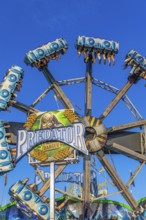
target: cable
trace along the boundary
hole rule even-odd
[[[115,166],[114,161],[111,154],[110,150],[108,148],[108,150],[110,157],[112,163],[115,170],[116,171],[117,171]]]

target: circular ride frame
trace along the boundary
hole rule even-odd
[[[61,88],[61,86],[66,85],[75,84],[83,82],[85,83],[86,90],[85,91],[85,115],[81,120],[85,126],[86,130],[86,138],[90,137],[88,141],[89,156],[84,156],[84,191],[83,198],[77,198],[83,202],[83,219],[90,217],[90,203],[99,198],[91,199],[90,196],[90,162],[91,164],[90,157],[91,154],[96,156],[100,162],[111,178],[114,184],[118,189],[118,193],[121,193],[125,199],[129,204],[134,211],[138,213],[140,209],[136,201],[132,195],[129,191],[128,188],[141,169],[144,165],[146,161],[145,150],[145,142],[142,147],[142,151],[138,149],[136,150],[130,149],[116,143],[112,143],[111,145],[106,145],[107,139],[110,134],[114,135],[114,132],[127,130],[132,128],[145,126],[146,122],[139,113],[127,96],[126,93],[130,87],[134,84],[136,80],[131,81],[131,77],[130,79],[121,90],[118,89],[108,84],[94,78],[92,74],[92,68],[93,58],[92,53],[90,50],[88,56],[84,55],[85,60],[86,64],[86,73],[85,77],[74,79],[68,80],[56,81],[55,79],[47,67],[48,60],[44,62],[39,62],[35,65],[38,69],[42,71],[50,85],[36,100],[30,107],[26,105],[17,101],[12,103],[12,106],[28,114],[40,112],[35,107],[49,91],[53,90],[55,94],[62,104],[65,109],[69,109],[73,110],[74,108],[70,101],[65,94]],[[106,153],[110,150],[126,155],[139,161],[141,163],[137,168],[132,176],[126,184],[124,184],[120,177],[107,158]],[[119,126],[114,126],[110,128],[105,128],[103,121],[114,108],[121,99],[122,99],[135,117],[138,122],[133,122],[128,124],[124,124]],[[92,84],[93,84],[113,93],[117,95],[115,97],[112,101],[101,115],[99,118],[92,117]],[[50,179],[44,182],[43,178],[39,169],[39,164],[32,164],[35,168],[36,172],[41,178],[43,182],[43,185],[39,191],[39,196],[41,196],[47,191],[50,186]],[[68,163],[63,161],[55,171],[54,175],[56,179],[59,175],[65,168]],[[58,59],[58,54],[56,53],[52,59]],[[65,194],[67,193],[60,190],[60,192]],[[143,137],[144,142],[145,140],[145,133]],[[96,120],[96,124],[92,123]],[[100,142],[100,138],[101,139],[102,145]],[[30,156],[30,162],[32,160]],[[52,166],[50,170],[53,170]],[[77,159],[75,155],[75,160]],[[17,128],[17,122],[16,125]]]

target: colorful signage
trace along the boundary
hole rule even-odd
[[[38,160],[38,161],[45,162],[60,160],[62,160],[67,157],[71,155],[74,149],[78,150],[84,154],[88,155],[88,151],[85,144],[84,136],[85,128],[83,124],[79,122],[77,117],[72,110],[62,110],[58,111],[54,111],[42,113],[35,117],[32,113],[25,124],[26,130],[18,130],[17,157],[17,161],[23,157],[26,153],[30,152],[31,156]]]
[[[55,183],[62,182],[75,183],[77,185],[83,186],[83,177],[84,173],[76,172],[63,172],[55,179]],[[97,186],[97,175],[95,171],[93,170],[91,170],[90,175],[90,193],[95,196],[99,195],[98,194],[98,187],[99,183]],[[45,172],[42,170],[40,170],[42,175],[45,180],[48,180],[46,179],[50,178],[50,174],[49,172]],[[42,182],[39,176],[37,174],[35,177],[35,184],[38,185]]]
[[[56,183],[61,182],[67,182],[81,184],[79,185],[83,184],[83,173],[77,172],[62,172],[55,180]],[[42,170],[40,170],[42,175],[45,180],[48,180],[46,179],[50,178],[50,174],[49,172],[45,172]],[[37,174],[35,177],[35,184],[38,185],[42,182],[39,176]]]

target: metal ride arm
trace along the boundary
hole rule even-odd
[[[126,185],[127,187],[128,188],[132,183],[142,168],[145,164],[145,162],[142,163],[141,162],[134,172],[128,181]],[[121,194],[122,192],[123,191],[119,191],[117,192],[116,192],[106,195],[101,196],[97,198],[95,198],[92,200],[93,202],[97,200],[98,199],[106,198],[117,194]]]
[[[123,193],[121,192],[123,191],[118,191],[111,193],[112,194],[102,195],[97,198],[92,199],[92,202],[97,201],[97,200],[109,197],[119,194]]]
[[[58,83],[60,86],[69,85],[82,83],[86,81],[86,78],[85,77],[81,77],[81,78],[70,79],[66,80],[62,80],[58,81]]]
[[[56,81],[56,84],[60,86],[68,85],[77,84],[84,82],[85,82],[85,77],[80,77],[82,78],[70,79],[66,80]],[[38,105],[38,102],[42,100],[48,93],[50,91],[53,89],[53,84],[47,88],[33,103],[31,106],[32,107],[34,107],[37,103]]]
[[[65,108],[69,109],[73,109],[73,107],[69,100],[64,93],[58,84],[55,80],[54,78],[46,66],[42,68],[44,69],[42,70],[46,78],[50,84],[51,84],[52,88],[59,99],[64,106]],[[44,184],[40,190],[40,195],[42,195],[47,191],[50,186],[50,179],[48,179]],[[66,165],[62,165],[64,166],[59,166],[55,171],[55,179],[59,176],[61,172],[65,169]]]
[[[52,86],[49,86],[36,100],[32,103],[31,107],[33,107],[38,104],[38,102],[42,100],[48,93],[51,89],[52,91]]]
[[[113,126],[109,128],[106,129],[108,133],[118,131],[129,129],[135,128],[136,127],[140,127],[146,125],[146,120],[143,120],[139,121],[126,124],[124,124],[117,126]]]
[[[26,64],[38,68],[38,70],[42,71],[48,82],[49,82],[53,89],[55,93],[65,108],[72,109],[73,109],[73,107],[69,100],[64,93],[53,76],[49,70],[48,71],[47,65],[50,60],[58,60],[60,54],[64,54],[68,48],[67,42],[62,38],[58,39],[55,40],[55,41],[47,43],[47,44],[28,52],[25,57],[25,60],[24,60]]]
[[[133,209],[136,210],[138,209],[138,205],[137,203],[125,185],[120,178],[115,170],[111,165],[106,157],[104,153],[104,149],[100,146],[97,139],[93,139],[95,140],[89,141],[89,148],[94,152],[101,163],[107,172],[110,176],[114,183],[121,192],[122,192],[123,196]],[[120,91],[116,98],[113,101],[110,105],[109,107],[103,114],[100,118],[100,120],[103,120],[109,113],[114,107],[126,92],[131,86],[133,84],[130,82],[128,82],[125,86],[122,91]],[[87,85],[89,86],[88,93],[89,91],[88,95],[87,92],[88,98],[86,96],[86,113],[90,115],[91,111],[91,100],[90,87],[87,82],[86,86]],[[84,56],[85,62],[87,62],[88,63],[90,59],[90,52],[94,50],[94,45],[92,45],[92,49],[90,49],[88,55],[87,54],[87,53],[84,53]],[[86,49],[85,44],[83,48],[79,45],[77,47],[79,54],[84,50],[84,52],[85,52]],[[89,120],[88,122],[87,117],[86,117],[82,120],[84,120],[85,126],[88,126],[89,124]],[[93,39],[88,39],[88,43],[94,44],[95,40]],[[86,42],[85,41],[84,37],[81,42],[80,43],[82,42]],[[80,39],[81,38],[77,39],[80,40]],[[89,169],[88,167],[87,171]]]
[[[141,162],[134,172],[131,177],[128,181],[126,185],[128,188],[130,186],[138,174],[145,164],[145,162],[142,163]]]
[[[117,173],[108,160],[105,155],[103,150],[101,150],[97,152],[96,155],[99,160],[104,168],[107,172],[113,181],[115,185],[118,189],[120,191],[122,191],[122,194],[125,199],[129,204],[133,210],[137,211],[138,209],[138,205],[136,201],[129,191],[127,187],[120,178]]]
[[[66,108],[73,108],[69,101],[66,97],[49,71],[46,66],[48,61],[51,59],[58,59],[58,53],[60,53],[58,47],[62,47],[62,43],[64,46],[64,41],[56,45],[56,42],[52,44],[51,50],[46,50],[42,47],[28,53],[27,59],[27,63],[38,68],[43,71],[44,75],[53,87],[55,93]],[[83,37],[78,37],[78,44],[77,48],[79,54],[84,53],[84,60],[87,64],[90,59],[90,54],[92,54],[92,60],[93,64],[97,55],[100,63],[101,59],[100,54],[103,54],[104,64],[107,58],[109,62],[112,60],[114,64],[114,56],[118,51],[118,43],[112,42],[114,41],[109,41],[91,38]],[[107,159],[104,153],[104,149],[99,145],[98,140],[94,139],[93,141],[89,141],[89,145],[93,150],[96,155],[104,167],[106,171],[107,171],[117,187],[122,193],[124,197],[133,209],[136,210],[138,209],[138,205],[133,197],[116,172]],[[132,74],[129,78],[129,82],[125,86],[118,94],[109,106],[101,116],[100,119],[103,120],[110,112],[123,96],[133,83],[137,82],[141,75],[141,72],[137,72],[137,68],[133,67],[138,60],[135,58],[137,54],[129,58],[125,61],[127,65],[133,66],[131,74]],[[91,105],[90,100],[86,105],[86,113],[90,115],[91,109]],[[48,55],[48,51],[51,52],[53,47],[54,52]],[[139,68],[139,62],[141,66],[141,60],[139,60],[138,66]],[[57,42],[61,42],[60,38]],[[130,58],[130,64],[128,63]],[[129,57],[132,54],[130,53]],[[134,59],[134,65],[133,63]],[[132,63],[131,62],[132,59]]]
[[[43,176],[41,171],[39,170],[39,166],[37,164],[33,163],[30,164],[34,167],[35,171],[35,173],[39,176],[43,184],[44,182],[45,184],[45,180]],[[30,153],[26,154],[28,155],[30,161],[32,162],[32,157],[31,159]]]
[[[117,88],[102,81],[95,78],[93,78],[92,81],[93,84],[99,87],[108,91],[117,95],[118,94],[120,90]],[[120,99],[122,99],[130,111],[132,113],[136,120],[142,120],[143,118],[136,108],[130,100],[126,94]]]
[[[120,90],[117,88],[104,82],[93,77],[92,78],[92,84],[93,84],[99,87],[115,94],[118,94]],[[122,99],[130,111],[136,119],[136,120],[140,120],[144,119],[142,117],[136,108],[130,100],[127,95],[124,95],[122,98]],[[59,84],[59,86],[71,85],[76,84],[82,83],[86,81],[86,78],[84,77],[80,77],[82,78],[77,78],[73,79],[63,80],[57,81],[57,84]],[[43,98],[44,98],[47,93],[51,90],[52,90],[52,86],[51,86],[45,90],[40,97],[37,98],[31,106],[33,107]]]
[[[17,109],[18,109],[23,112],[27,114],[30,113],[35,113],[36,111],[36,113],[40,111],[30,106],[24,104],[17,101],[15,104],[14,102],[12,106]]]
[[[84,200],[83,207],[83,219],[87,218],[85,217],[90,217],[90,201],[91,203],[90,194],[90,156],[86,156],[84,159],[84,185],[83,196]],[[85,115],[87,116],[91,116],[92,112],[92,57],[90,54],[90,58],[87,64],[86,65],[86,89],[85,94],[86,92],[85,105]],[[88,213],[89,216],[85,216],[86,214],[84,213]],[[88,209],[88,212],[86,212],[86,209]]]
[[[89,141],[89,148],[93,150],[94,153],[97,157],[111,178],[115,185],[118,189],[120,191],[122,191],[122,194],[125,199],[134,210],[137,210],[138,206],[138,205],[136,201],[129,191],[128,189],[123,182],[119,176],[116,171],[113,167],[108,160],[105,155],[104,150],[99,144],[97,139],[93,139],[95,140]],[[89,126],[89,124],[87,118],[84,118],[84,123],[87,125],[85,126]]]
[[[119,46],[118,42],[109,41],[102,39],[90,37],[80,36],[77,39],[76,43],[76,47],[79,57],[83,52],[84,58],[84,62],[87,63],[86,68],[86,88],[85,109],[85,116],[91,116],[92,112],[92,63],[96,63],[95,62],[97,56],[99,63],[101,63],[101,56],[102,54],[104,61],[104,65],[106,62],[106,58],[108,61],[110,66],[112,60],[113,65],[114,63],[114,55],[118,52]],[[90,218],[90,183],[89,179],[90,173],[90,157],[85,157],[84,162],[84,198],[83,215],[83,219],[88,218]],[[89,123],[86,117],[85,122],[86,120],[85,125],[88,125]],[[93,150],[97,150],[97,146],[93,146],[96,148]],[[86,212],[86,209],[88,209],[88,212]]]
[[[107,116],[113,109],[117,104],[120,100],[125,94],[132,85],[132,83],[131,82],[127,82],[125,86],[124,86],[122,90],[120,90],[120,91],[116,96],[105,110],[101,115],[99,118],[103,121]]]
[[[35,66],[40,70],[42,71],[47,80],[50,84],[51,88],[52,88],[59,99],[65,108],[69,109],[73,109],[73,107],[69,100],[64,93],[50,72],[47,67],[47,64],[50,60],[55,59],[57,60],[60,53],[64,54],[67,49],[68,48],[65,40],[63,39],[58,39],[52,43],[49,43],[45,46],[49,47],[49,50],[47,51],[43,48],[43,45],[41,50],[44,52],[44,56],[43,57],[40,53],[39,55],[38,52],[40,49],[41,48],[36,49],[33,51],[31,51],[26,54],[25,61],[28,65]],[[44,184],[40,190],[40,195],[42,195],[47,191],[50,186],[50,179],[48,179]],[[65,169],[66,165],[62,165],[57,168],[55,172],[55,178]],[[31,105],[33,106],[38,103],[38,101],[42,98],[40,97]],[[42,97],[47,93],[49,89],[43,94],[42,93]],[[51,53],[47,52],[49,51],[51,51]],[[31,56],[33,52],[33,54],[35,55]]]
[[[55,188],[55,192],[56,191],[64,195],[66,195],[70,197],[74,198],[78,200],[83,201],[83,199],[82,198],[71,195],[64,191],[57,188]]]
[[[92,78],[92,84],[93,84],[99,87],[115,94],[118,94],[120,90],[117,88],[104,82],[93,77]],[[130,111],[136,119],[136,120],[140,120],[144,119],[142,117],[136,108],[130,100],[127,95],[124,95],[122,98],[122,99]],[[70,85],[82,83],[86,81],[86,78],[84,77],[80,77],[82,78],[77,78],[73,79],[63,80],[57,81],[57,84],[59,84],[59,86]],[[45,90],[42,94],[31,106],[35,106],[51,89],[52,91],[52,86],[51,86]]]
[[[121,153],[122,153],[122,154],[137,160],[141,162],[146,162],[146,156],[142,154],[141,154],[129,149],[128,148],[116,143],[111,144],[113,145],[107,146],[105,147],[116,152]]]
[[[50,72],[46,66],[45,67],[44,66],[42,70],[43,72],[43,73],[45,76],[47,80],[52,86],[55,93],[65,108],[69,109],[73,109],[73,107],[71,103],[64,93],[62,89],[60,87],[57,82],[54,78],[52,74]]]
[[[46,78],[49,82],[51,84],[52,88],[59,99],[65,108],[69,109],[73,109],[73,107],[69,100],[64,93],[60,87],[57,83],[54,78],[46,66],[45,68],[44,66],[43,71],[43,72]],[[40,190],[40,195],[42,195],[47,191],[50,186],[50,180],[49,178],[45,184],[44,182],[44,184]],[[65,169],[66,165],[62,165],[64,166],[59,166],[55,172],[55,178],[57,178],[60,173]]]
[[[40,190],[39,191],[39,195],[42,196],[48,189],[49,187],[50,189],[50,178],[45,182],[44,183]],[[55,179],[59,176],[64,169],[65,169],[66,165],[61,165],[63,166],[59,166],[55,171]]]
[[[128,90],[134,83],[137,83],[140,78],[142,78],[146,79],[146,59],[137,52],[133,50],[132,50],[130,51],[129,51],[125,59],[125,67],[126,69],[129,65],[131,68],[130,75],[129,75],[127,84],[123,87],[123,88],[112,101],[102,114],[100,117],[101,120],[105,120],[104,119],[111,111],[116,105]]]
[[[132,71],[129,78],[129,84],[128,82],[122,91],[118,94],[109,106],[104,112],[100,118],[103,120],[110,112],[113,108],[118,102],[120,97],[130,88],[130,84],[138,81],[142,75],[144,79],[145,77],[145,69],[146,69],[144,65],[145,62],[141,62],[140,60],[145,58],[141,57],[139,59],[139,53],[137,56],[137,52],[130,51],[126,60],[126,64],[132,66]],[[119,190],[122,189],[122,193],[124,197],[128,202],[133,209],[135,210],[139,210],[138,204],[136,202],[129,192],[127,188],[132,179],[128,181],[127,185],[125,186],[120,180],[117,175],[114,171],[110,165],[103,152],[100,151],[96,154],[97,156],[104,166],[104,167],[112,178],[114,180],[115,177],[115,182],[117,187]],[[141,161],[144,161],[145,164],[145,158],[141,158],[146,156],[134,152],[128,149],[127,149],[120,145],[114,144],[114,149],[115,147],[118,151],[122,150],[122,153],[129,155]],[[142,167],[143,165],[139,166],[135,172],[135,175],[138,175],[137,174]],[[138,63],[138,69],[137,66],[133,66]],[[103,157],[100,156],[103,154]],[[140,61],[140,65],[139,63]]]

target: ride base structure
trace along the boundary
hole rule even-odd
[[[134,50],[128,52],[125,59],[125,68],[131,67],[127,82],[121,90],[114,87],[93,77],[92,66],[98,60],[99,65],[103,61],[104,64],[115,65],[115,56],[119,50],[119,44],[118,42],[97,38],[83,36],[79,36],[76,41],[76,47],[79,57],[83,54],[86,67],[86,72],[85,77],[80,78],[57,81],[49,70],[48,65],[51,60],[58,60],[60,56],[66,53],[68,45],[65,39],[61,38],[48,43],[26,53],[24,61],[28,65],[32,67],[36,67],[45,77],[49,84],[48,88],[29,106],[15,100],[17,96],[15,92],[21,89],[24,72],[22,68],[17,66],[12,66],[6,73],[0,88],[0,111],[9,111],[9,107],[11,106],[27,114],[27,119],[25,123],[16,122],[0,121],[0,173],[6,177],[7,172],[12,172],[23,157],[27,155],[31,166],[33,166],[38,179],[42,184],[40,189],[38,182],[28,184],[29,178],[23,180],[19,180],[8,190],[11,197],[12,203],[1,209],[3,219],[7,209],[11,209],[19,210],[16,216],[24,215],[26,219],[38,219],[42,220],[57,219],[120,219],[136,219],[145,217],[146,210],[145,199],[137,202],[129,190],[130,186],[146,162],[146,154],[145,128],[146,122],[132,103],[126,94],[129,89],[141,79],[146,79],[146,59]],[[123,154],[140,162],[138,166],[126,184],[125,184],[116,170],[107,157],[107,153],[111,155],[116,153]],[[115,97],[100,116],[96,118],[92,116],[92,84],[115,94]],[[104,120],[116,106],[122,99],[137,121],[116,126],[108,127],[104,124]],[[61,86],[81,83],[85,82],[85,100],[84,117],[80,115],[62,90]],[[117,188],[116,192],[109,194],[106,190],[100,194],[97,186],[96,173],[91,167],[92,163],[91,158],[96,157],[110,178],[113,185]],[[72,182],[67,191],[55,188],[55,183],[69,164],[77,164],[82,156],[84,163],[82,175],[82,182],[79,178],[80,174],[76,174],[76,181],[72,179],[75,174],[66,173],[65,176],[69,175],[66,182]],[[34,107],[50,92],[48,91],[53,91],[56,99],[60,101],[64,109],[60,110],[40,111]],[[122,195],[129,205],[129,207],[117,202],[104,200],[108,197],[119,193]],[[50,174],[45,178],[42,168],[50,166]],[[130,132],[134,128],[139,128],[144,130],[142,132]],[[55,199],[55,192],[60,192],[63,196]],[[50,198],[47,198],[45,192],[50,189]],[[128,145],[129,141],[133,144]]]

